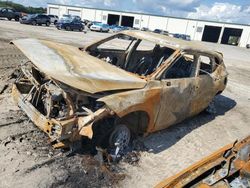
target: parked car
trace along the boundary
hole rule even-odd
[[[109,30],[109,25],[108,24],[104,24],[99,22],[92,22],[92,25],[90,26],[90,30],[93,31],[108,32]]]
[[[64,19],[75,19],[81,21],[81,17],[79,16],[68,14],[63,14],[62,19],[61,17],[62,21]]]
[[[152,32],[160,34],[162,31],[161,29],[156,29]]]
[[[21,14],[20,12],[16,12],[14,9],[8,8],[0,8],[0,17],[4,18],[8,18],[6,19],[10,20],[14,19],[15,21],[19,21],[20,16],[21,18]]]
[[[50,17],[46,15],[42,14],[32,14],[25,16],[20,19],[20,23],[25,24],[40,25],[45,24],[46,26],[50,26]]]
[[[152,32],[165,35],[169,36],[167,35],[169,34],[168,31],[163,30],[159,29],[156,29]]]
[[[167,128],[214,106],[213,98],[225,89],[228,75],[223,60],[223,55],[216,51],[212,51],[201,45],[187,41],[183,41],[153,33],[138,31],[123,31],[81,48],[54,42],[35,39],[20,39],[11,42],[24,53],[30,61],[23,63],[20,68],[23,72],[13,86],[13,94],[14,100],[25,112],[32,121],[50,137],[55,147],[64,146],[68,142],[79,141],[82,137],[92,139],[94,143],[104,144],[106,143],[117,151],[122,150],[128,146],[132,134],[147,134]],[[152,44],[149,49],[148,43]]]
[[[173,37],[178,38],[189,41],[191,40],[191,37],[189,35],[181,34],[173,34]]]
[[[58,16],[54,15],[48,15],[50,18],[50,22],[54,24],[55,26],[56,24],[59,20]]]
[[[149,31],[149,28],[143,27],[142,26],[141,31]]]
[[[61,30],[62,29],[66,29],[64,30],[71,31],[76,30],[83,31],[84,29],[84,24],[80,21],[78,19],[72,18],[67,18],[69,19],[64,19],[59,21],[56,25],[57,29]]]
[[[111,25],[110,27],[109,25],[109,29],[113,32],[118,32],[128,29],[126,27],[122,26],[115,25]]]

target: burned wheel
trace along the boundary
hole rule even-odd
[[[126,125],[120,124],[122,125],[117,125],[110,135],[109,139],[109,143],[110,147],[115,148],[117,148],[122,151],[123,150],[128,146],[130,141],[131,135],[131,133],[129,129]]]

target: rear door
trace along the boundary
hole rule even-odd
[[[206,54],[204,54],[200,53],[198,57],[198,65],[197,74],[195,82],[194,93],[190,112],[190,116],[197,114],[206,108],[213,99],[217,92],[215,85],[215,79],[212,73],[216,68],[217,65],[213,56]]]

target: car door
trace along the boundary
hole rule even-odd
[[[42,22],[42,15],[37,15],[35,19],[36,19],[37,24],[41,24]]]
[[[78,25],[78,21],[77,20],[73,20],[71,23],[71,28],[74,30],[80,29],[77,27],[79,27]]]
[[[41,19],[42,19],[41,23],[43,24],[47,24],[46,23],[48,19],[49,18],[45,15],[44,16],[43,14]]]
[[[7,17],[7,9],[3,8],[4,9],[1,9],[0,13],[0,17]]]
[[[10,9],[8,9],[8,17],[11,18],[15,18],[15,15],[14,10]]]
[[[204,54],[200,53],[198,56],[198,65],[197,74],[195,82],[194,93],[191,106],[190,112],[190,116],[197,114],[205,109],[213,99],[217,92],[215,84],[215,76],[212,74],[216,67],[216,63],[214,57],[208,54]]]
[[[190,113],[189,113],[192,102],[192,98],[194,94],[196,75],[195,77],[198,61],[197,56],[192,54],[185,54],[180,55],[163,73],[161,77],[161,83],[162,87],[161,96],[160,109],[156,121],[154,130],[159,130],[164,129],[171,125],[179,122],[183,120],[188,117]]]

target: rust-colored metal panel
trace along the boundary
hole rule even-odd
[[[207,187],[216,188],[221,187],[225,188],[234,187],[249,187],[250,185],[250,136],[240,141],[237,141],[222,148],[214,153],[191,166],[177,174],[171,177],[164,180],[157,185],[156,184],[156,188],[168,188],[191,187],[203,188]]]

